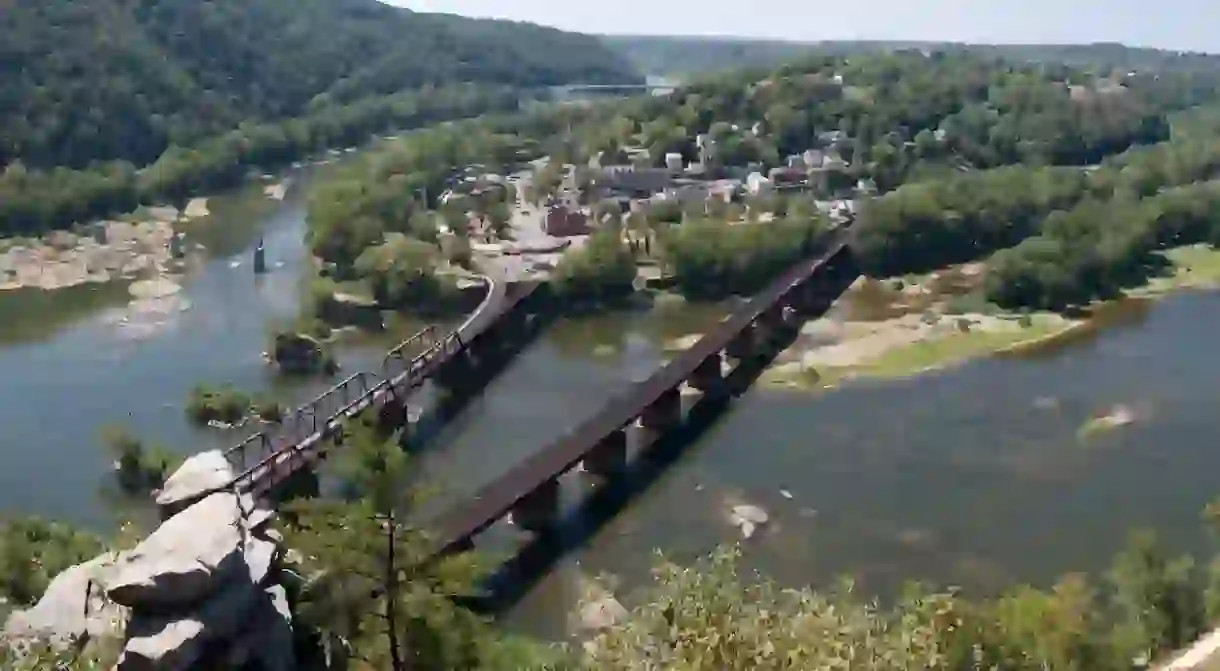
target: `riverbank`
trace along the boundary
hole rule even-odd
[[[82,285],[143,278],[157,278],[179,270],[171,251],[171,241],[175,234],[175,226],[208,218],[213,214],[209,207],[209,196],[190,199],[181,210],[171,206],[143,207],[119,219],[94,222],[80,226],[71,231],[52,231],[41,237],[0,239],[0,291],[35,289],[51,291]],[[277,179],[267,174],[262,196],[273,201],[283,201],[292,182],[291,178]]]
[[[806,324],[796,342],[777,357],[776,364],[766,371],[760,381],[773,387],[806,390],[833,388],[851,379],[900,379],[945,369],[980,357],[1031,352],[1074,337],[1095,327],[1090,318],[1070,318],[1051,312],[1024,314],[1004,312],[975,299],[986,270],[981,264],[968,264],[924,276],[881,281],[862,279],[851,288],[842,300],[847,306],[828,317]],[[1220,252],[1203,244],[1166,251],[1165,256],[1172,264],[1172,272],[1126,294],[1126,298],[1151,299],[1188,289],[1211,289],[1220,287]]]

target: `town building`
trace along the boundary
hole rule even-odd
[[[565,237],[590,234],[591,230],[588,221],[588,216],[581,210],[564,203],[557,203],[549,207],[543,224],[543,229],[546,234],[555,237]]]

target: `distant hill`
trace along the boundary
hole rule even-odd
[[[796,42],[727,37],[672,36],[630,36],[608,35],[601,39],[644,73],[656,75],[683,75],[742,68],[767,68],[809,56],[921,49],[948,51],[969,51],[977,55],[992,55],[1013,60],[1051,62],[1074,66],[1169,71],[1189,71],[1220,70],[1220,56],[1215,55],[1133,47],[1112,43],[1072,45],[978,45],[909,41],[852,41]]]
[[[368,0],[9,0],[0,17],[0,167],[18,158],[31,167],[82,166],[97,160],[124,159],[141,165],[155,159],[169,144],[186,144],[245,122],[294,116],[329,105],[435,84],[482,82],[513,86],[542,86],[576,82],[613,83],[641,81],[635,69],[595,38],[527,24],[418,13]]]
[[[761,40],[729,37],[667,36],[639,36],[607,35],[600,38],[610,47],[619,53],[646,75],[684,75],[742,68],[768,68],[818,51],[818,44],[808,43]]]

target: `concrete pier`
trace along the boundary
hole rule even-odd
[[[755,325],[751,324],[745,328],[731,340],[725,350],[726,355],[734,359],[741,360],[750,359],[756,356],[757,352],[757,334]]]
[[[645,435],[645,439],[650,442],[663,433],[681,423],[682,417],[681,395],[680,390],[675,388],[665,391],[651,404],[644,409],[639,418],[640,425]]]
[[[585,472],[598,477],[609,477],[619,474],[627,467],[627,434],[625,430],[621,429],[610,433],[600,440],[594,448],[587,454],[582,463]]]
[[[549,480],[525,496],[523,500],[513,508],[512,515],[513,523],[521,529],[535,533],[540,533],[552,528],[558,519],[560,508],[560,484],[557,478]]]
[[[723,356],[721,352],[717,352],[702,361],[692,373],[688,381],[689,386],[705,394],[718,392],[724,384],[724,379],[722,374]]]
[[[435,378],[438,385],[451,390],[460,390],[472,381],[476,372],[476,360],[468,348],[457,353],[439,369]]]
[[[405,402],[402,402],[398,399],[392,399],[378,409],[377,426],[378,430],[384,434],[391,434],[395,431],[401,429],[409,433],[410,428],[409,409]]]

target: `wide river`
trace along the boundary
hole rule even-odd
[[[1160,300],[1087,341],[1033,358],[981,360],[940,374],[900,382],[860,384],[820,395],[753,389],[659,481],[530,591],[509,619],[523,630],[558,636],[584,576],[613,573],[636,585],[655,560],[654,547],[684,561],[741,536],[725,519],[728,506],[742,501],[766,508],[771,522],[743,544],[748,562],[786,582],[808,583],[852,573],[869,592],[886,593],[906,579],[925,579],[989,592],[1016,581],[1044,583],[1067,571],[1100,571],[1123,544],[1130,527],[1154,527],[1174,550],[1206,549],[1198,512],[1216,495],[1220,455],[1211,441],[1220,431],[1220,360],[1211,356],[1220,327],[1220,295],[1194,292]],[[162,329],[135,339],[116,323],[126,299],[123,286],[0,294],[0,512],[39,515],[105,527],[119,508],[105,486],[110,458],[99,443],[100,428],[117,422],[183,452],[228,443],[241,436],[188,426],[181,407],[193,385],[203,381],[271,391],[286,400],[300,400],[328,383],[279,386],[259,360],[271,329],[296,314],[305,273],[304,196],[309,176],[301,173],[282,204],[247,193],[212,200],[215,216],[188,232],[210,252],[182,281],[190,309],[176,314]],[[422,455],[422,465],[450,498],[471,492],[590,414],[629,382],[646,376],[665,356],[665,342],[698,331],[719,317],[721,310],[668,303],[651,311],[561,321],[526,350]],[[1118,403],[1130,406],[1137,417],[1132,425],[1105,435],[1081,438],[1080,425]],[[341,350],[341,361],[350,371],[379,358],[377,345],[352,346]],[[265,234],[271,273],[257,281],[250,269],[250,246]]]

